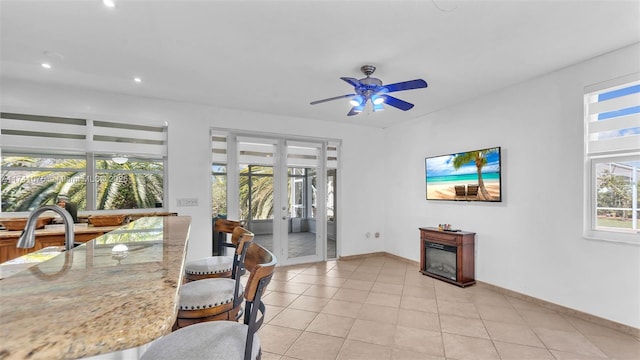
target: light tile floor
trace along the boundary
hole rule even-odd
[[[289,258],[293,258],[305,256],[316,255],[316,234],[309,232],[300,232],[294,233],[288,233],[288,254]],[[262,234],[260,235],[255,235],[254,241],[260,245],[273,252],[273,234]],[[327,239],[326,244],[327,258],[332,259],[336,258],[336,240]]]
[[[416,266],[388,256],[377,256],[358,260],[334,261],[277,268],[263,301],[267,304],[265,322],[259,332],[263,353],[262,360],[386,359],[400,360],[423,359],[518,359],[640,359],[640,341],[626,334],[573,317],[552,311],[533,303],[503,295],[481,284],[462,288],[422,275]]]

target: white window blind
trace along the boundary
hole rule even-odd
[[[238,162],[241,164],[264,165],[274,165],[275,146],[278,140],[273,139],[241,136],[236,136],[238,156]],[[227,164],[229,158],[230,144],[230,134],[226,131],[213,129],[211,132],[211,140],[212,162],[216,164]]]
[[[295,141],[287,141],[287,166],[297,167],[314,168],[318,166],[318,160],[320,149],[322,145],[321,143],[311,143]]]
[[[88,119],[72,118],[10,113],[1,112],[0,115],[2,120],[0,132],[3,147],[16,150],[32,149],[40,149],[47,150],[54,149],[63,151],[105,153],[110,154],[130,154],[156,156],[167,156],[167,126],[140,125],[107,121],[100,121]]]
[[[272,166],[274,165],[275,152],[277,143],[276,139],[245,137],[237,137],[238,149],[238,163],[241,164]]]
[[[585,153],[590,156],[624,152],[631,152],[640,150],[640,74],[635,74],[630,76],[587,88],[585,92],[585,112],[588,117],[586,124],[587,139]]]
[[[329,169],[336,169],[338,165],[338,153],[339,145],[340,143],[336,141],[329,141],[327,144],[327,159],[326,168]]]
[[[212,159],[213,163],[218,164],[227,164],[227,132],[219,131],[212,131],[211,139],[212,153]]]
[[[276,139],[263,138],[248,136],[238,136],[237,138],[239,157],[239,163],[243,164],[266,165],[273,165],[275,157],[275,148],[277,143]],[[287,143],[287,161],[290,166],[311,167],[315,167],[317,163],[317,158],[320,153],[320,143],[314,144],[309,142],[290,140]],[[229,147],[228,140],[229,132],[224,130],[212,129],[211,134],[211,140],[212,162],[216,164],[227,164]],[[327,169],[337,169],[339,153],[340,141],[329,140],[326,146],[327,151],[326,166]]]

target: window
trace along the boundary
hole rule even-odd
[[[70,197],[70,201],[76,203],[78,210],[86,210],[86,191],[78,191],[78,188],[84,186],[84,180],[86,176],[86,159],[82,156],[68,156],[13,154],[4,152],[1,163],[2,173],[2,199],[1,212],[12,212],[31,211],[43,205],[55,205],[58,194],[66,194]]]
[[[226,156],[227,152],[227,144],[226,140],[227,134],[224,132],[217,133],[213,131],[211,132],[212,156],[213,161],[211,170],[212,192],[212,217],[219,217],[226,218],[228,213],[227,202],[227,185],[228,181],[226,164],[227,160]]]
[[[129,158],[125,164],[119,164],[108,158],[96,158],[95,163],[95,180],[88,179],[87,184],[95,183],[95,191],[96,197],[95,210],[133,209],[162,207],[164,190],[164,161],[160,159],[143,159]]]
[[[640,174],[640,74],[629,76],[589,87],[585,90],[585,160],[586,188],[585,204],[586,214],[585,229],[586,237],[640,243],[640,200],[638,199]]]
[[[212,217],[226,217],[227,211],[227,198],[226,194],[227,190],[227,178],[226,165],[222,164],[213,164],[212,165]]]
[[[140,209],[162,207],[164,200],[166,149],[166,126],[152,126],[24,114],[2,113],[2,157],[0,163],[2,175],[2,198],[1,211],[6,212],[31,211],[41,206],[54,204],[58,195],[65,195],[82,210]],[[126,154],[126,163],[117,163],[111,159]]]
[[[2,171],[2,212],[10,212],[31,211],[41,206],[55,204],[58,195],[67,195],[71,202],[77,205],[78,210],[106,210],[152,208],[161,206],[163,198],[163,183],[164,163],[160,160],[136,159],[131,158],[124,164],[117,164],[109,158],[96,158],[94,163],[85,156],[36,155],[4,152],[1,163]],[[88,176],[87,173],[95,173],[95,176]]]

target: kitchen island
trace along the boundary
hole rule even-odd
[[[177,314],[179,287],[183,279],[183,271],[191,217],[172,216],[141,218],[73,249],[59,254],[16,273],[6,269],[11,275],[0,280],[0,359],[74,359],[116,352],[145,345],[170,332]],[[127,249],[121,251],[123,244]]]

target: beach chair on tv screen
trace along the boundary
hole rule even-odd
[[[468,185],[467,186],[467,199],[472,200],[476,200],[478,196],[478,190],[479,186],[476,184],[470,184]]]

